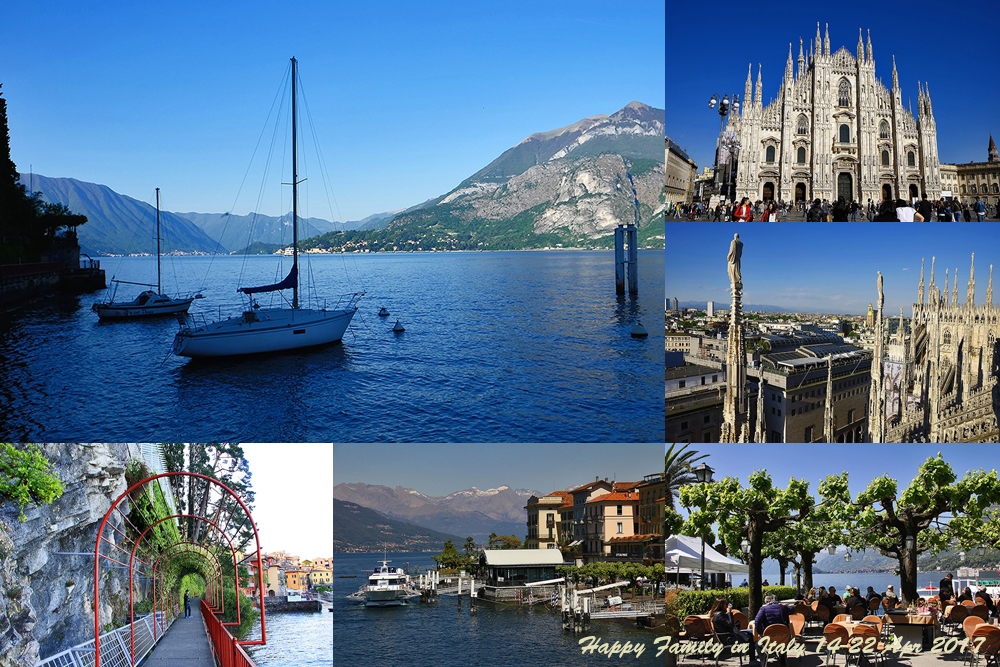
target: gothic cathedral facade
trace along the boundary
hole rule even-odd
[[[804,54],[801,39],[797,70],[793,66],[791,44],[778,98],[763,107],[760,65],[757,72],[756,91],[752,87],[749,67],[740,114],[731,114],[727,129],[739,138],[736,193],[737,199],[780,200],[788,203],[823,198],[834,201],[841,197],[865,204],[870,200],[920,198],[925,192],[932,201],[942,194],[935,124],[929,92],[918,83],[917,115],[904,106],[894,59],[891,91],[875,76],[875,62],[869,33],[866,47],[859,32],[856,57],[843,47],[831,54],[828,26],[821,42],[819,24],[808,55]]]

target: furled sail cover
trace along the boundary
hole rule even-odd
[[[297,279],[297,267],[293,266],[288,275],[283,280],[278,283],[274,284],[256,287],[243,287],[238,289],[238,291],[247,294],[276,291],[295,287]]]

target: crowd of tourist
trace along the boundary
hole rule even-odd
[[[918,222],[922,221],[955,222],[985,221],[987,216],[1000,220],[1000,203],[989,205],[977,196],[973,202],[961,202],[955,199],[928,200],[926,193],[919,202],[913,203],[900,199],[877,202],[869,199],[866,205],[841,198],[833,202],[817,198],[811,202],[801,201],[791,204],[781,201],[751,201],[745,197],[739,202],[719,203],[713,208],[701,202],[672,204],[666,213],[671,219],[704,220],[715,222],[752,221],[775,222],[788,218],[794,213],[809,222],[850,222],[865,221],[888,222]]]

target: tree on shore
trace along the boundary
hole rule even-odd
[[[906,602],[917,600],[917,555],[929,550],[938,553],[948,548],[954,542],[970,544],[979,542],[984,532],[984,512],[990,506],[1000,502],[1000,482],[995,471],[971,470],[960,480],[940,453],[921,464],[916,477],[900,493],[897,481],[886,474],[873,480],[852,502],[847,484],[847,474],[828,477],[819,487],[834,518],[843,521],[846,527],[847,545],[857,549],[873,547],[883,555],[898,560],[901,583],[900,592]],[[907,545],[907,536],[913,537],[913,549]]]
[[[40,193],[28,193],[25,187],[20,183],[17,168],[10,156],[10,141],[6,101],[0,91],[0,263],[34,262],[38,260],[41,253],[52,247],[58,230],[63,227],[73,228],[75,240],[75,228],[88,220],[85,216],[72,214],[64,205],[43,202]]]
[[[707,484],[691,484],[680,488],[680,499],[685,508],[697,508],[688,518],[681,531],[685,535],[698,536],[710,533],[712,524],[718,523],[719,533],[729,552],[743,559],[749,566],[749,609],[754,615],[762,602],[762,576],[763,544],[765,534],[779,530],[789,524],[805,519],[815,504],[814,498],[808,494],[808,483],[803,480],[790,479],[788,488],[783,490],[775,486],[766,470],[759,470],[750,475],[748,488],[742,488],[739,478],[727,477],[721,481]],[[747,539],[750,545],[750,553],[744,556],[741,546],[742,539]]]

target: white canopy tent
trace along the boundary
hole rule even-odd
[[[701,539],[692,537],[675,535],[667,539],[665,543],[665,560],[666,570],[676,572],[679,576],[680,572],[690,573],[701,573]],[[723,555],[706,543],[705,548],[705,573],[749,574],[748,565]]]

